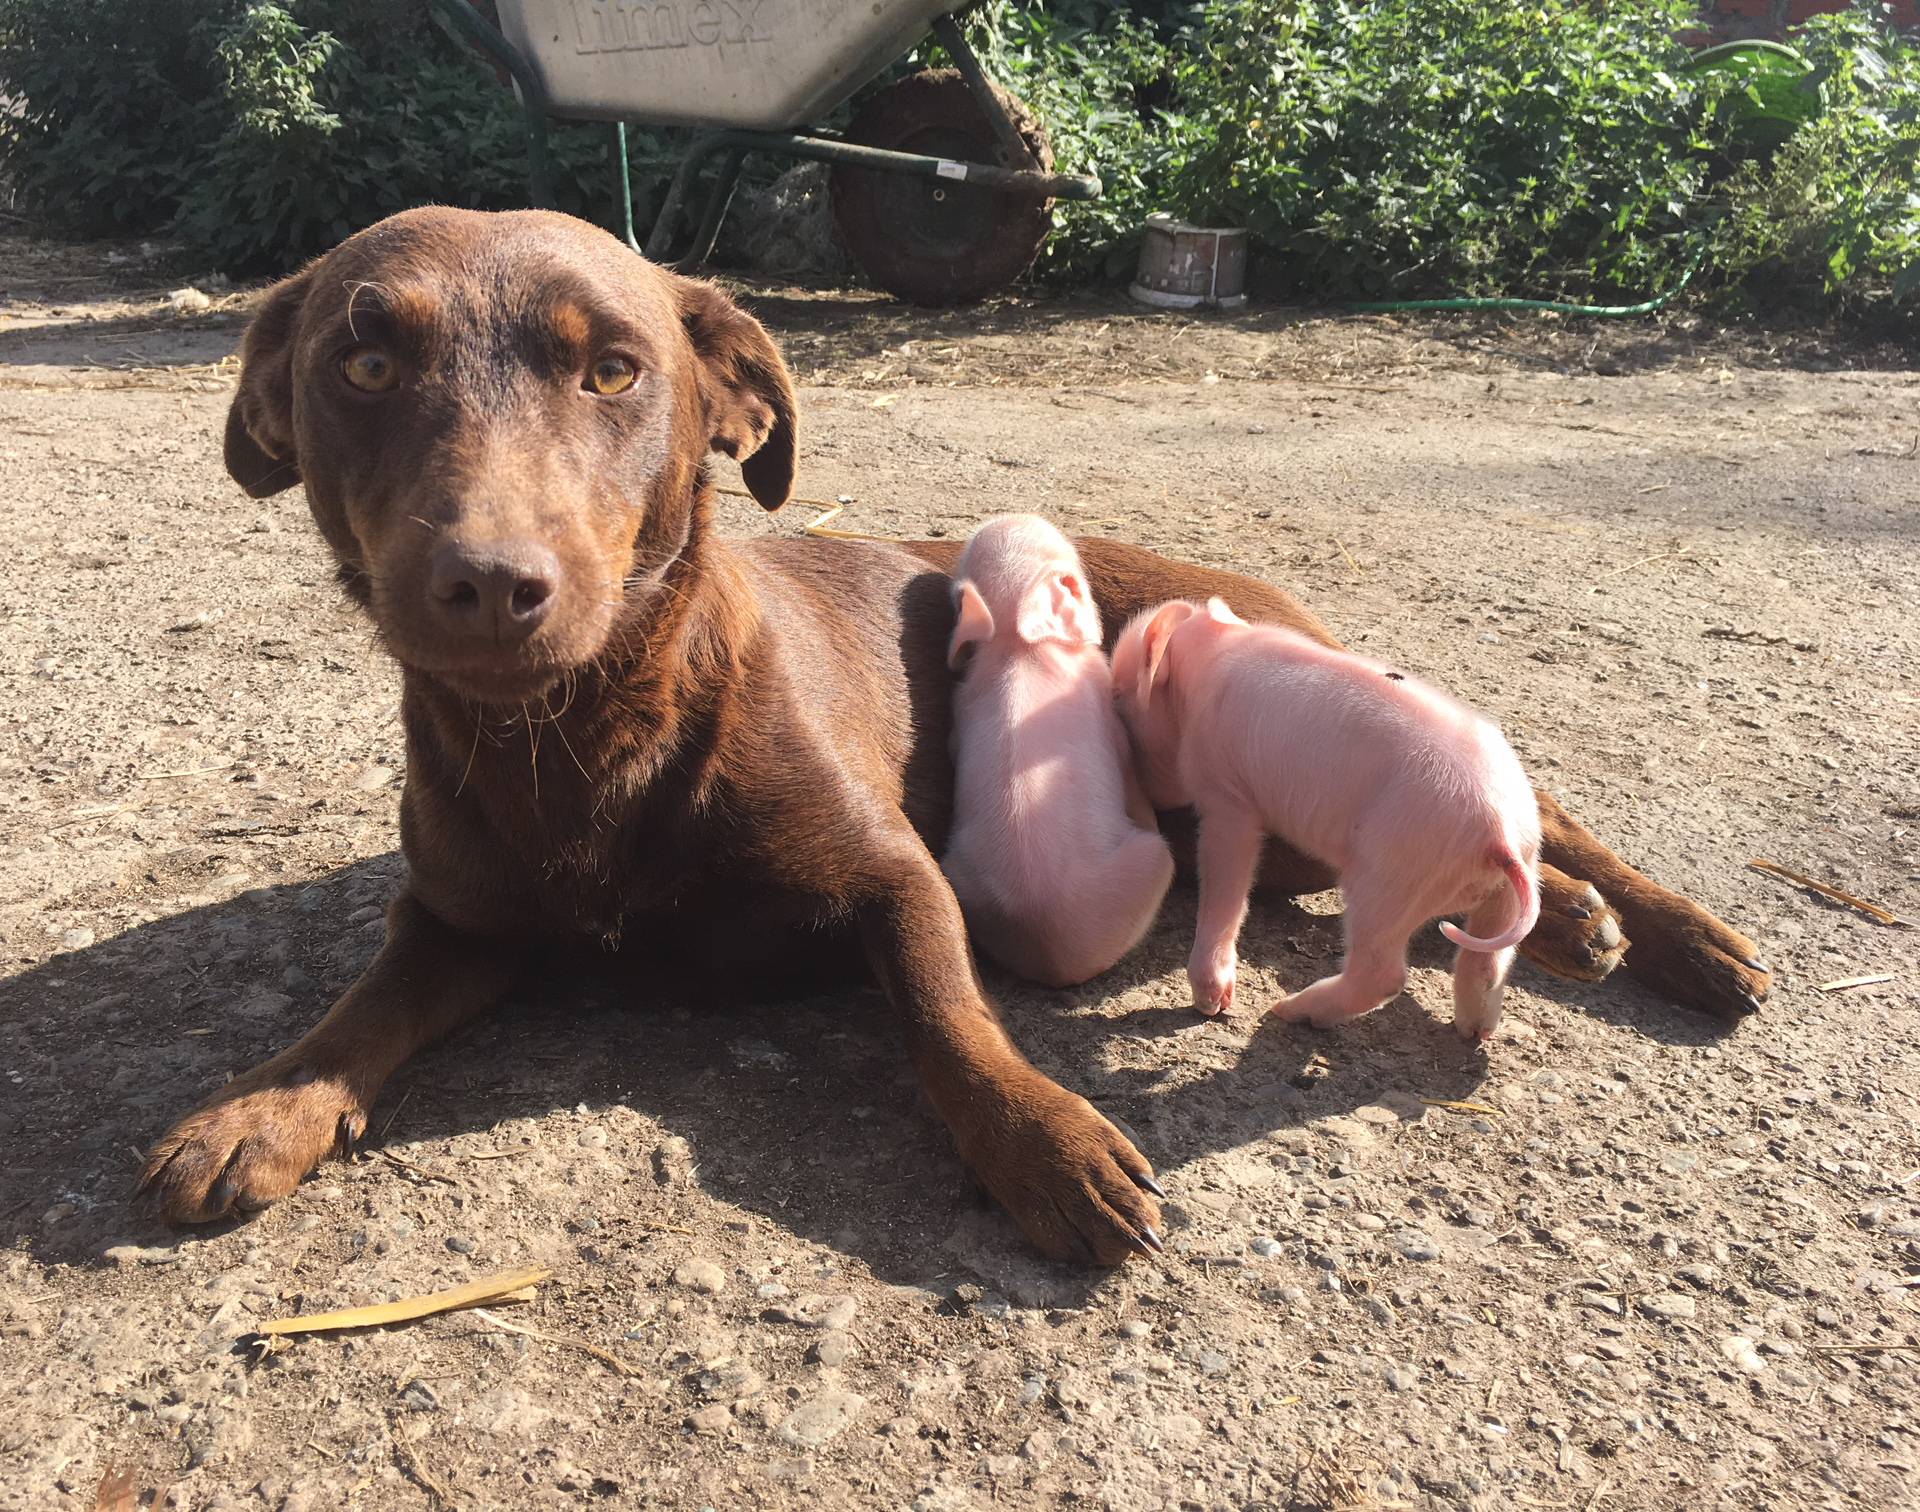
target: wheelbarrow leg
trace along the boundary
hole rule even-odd
[[[621,217],[621,229],[625,242],[637,253],[644,252],[635,235],[632,192],[625,122],[616,122],[610,126],[608,134],[608,150],[610,165],[615,176]]]
[[[700,225],[685,255],[674,263],[675,271],[695,272],[710,258],[724,217],[736,190],[746,153],[735,148],[721,158],[719,169],[709,194]]]
[[[1026,141],[1006,110],[978,59],[967,42],[959,22],[952,13],[938,16],[932,24],[933,32],[956,64],[969,92],[989,123],[1001,147],[1002,167],[1033,170],[1038,166]]]
[[[719,145],[712,135],[702,135],[694,140],[673,176],[655,219],[643,252],[649,260],[663,264],[668,262],[668,256],[680,211],[688,186],[706,158]]]
[[[726,133],[715,132],[699,136],[689,148],[671,182],[646,243],[644,255],[653,261],[684,272],[702,265],[711,254],[722,221],[736,189],[746,149],[729,144]],[[724,150],[719,169],[704,203],[698,226],[686,252],[679,259],[668,259],[680,211],[692,184],[708,158]]]

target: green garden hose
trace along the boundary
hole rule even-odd
[[[1657,313],[1687,288],[1704,261],[1708,244],[1702,239],[1678,282],[1663,295],[1637,304],[1609,306],[1509,297],[1424,299],[1420,300],[1363,302],[1348,305],[1351,309],[1364,312],[1533,310],[1599,318],[1623,318]]]

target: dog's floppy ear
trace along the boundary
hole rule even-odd
[[[972,581],[963,579],[957,586],[957,620],[950,639],[947,660],[949,670],[958,671],[978,646],[991,639],[995,631],[995,623],[990,609]]]
[[[302,480],[293,435],[292,342],[312,276],[304,271],[282,281],[272,289],[247,328],[241,347],[242,371],[238,389],[230,407],[225,430],[224,459],[228,472],[251,497],[262,498],[281,492]]]
[[[760,323],[737,306],[723,291],[708,282],[680,279],[676,291],[683,323],[698,362],[698,384],[711,448],[741,461],[743,478],[753,498],[769,511],[779,510],[792,496],[797,450],[794,397],[789,373],[777,348]]]
[[[1137,689],[1137,699],[1143,708],[1150,702],[1153,689],[1162,679],[1162,669],[1169,642],[1174,631],[1198,611],[1191,602],[1173,600],[1154,612],[1145,629],[1142,639],[1142,656]]]

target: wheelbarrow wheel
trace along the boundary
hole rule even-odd
[[[974,301],[1006,286],[1031,265],[1050,231],[1052,201],[985,189],[952,179],[919,177],[835,164],[829,181],[834,219],[845,247],[875,284],[904,300],[921,305],[944,306]],[[957,161],[1015,167],[957,69],[930,69],[917,72],[875,93],[860,109],[845,135],[854,143]],[[1028,107],[1005,91],[996,91],[1042,171],[1052,171],[1053,154],[1044,129]]]

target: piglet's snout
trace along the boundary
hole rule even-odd
[[[551,612],[561,585],[562,572],[557,556],[545,546],[526,539],[476,543],[447,540],[435,547],[429,564],[428,593],[434,618],[445,635],[490,645],[510,645],[529,638]]]

